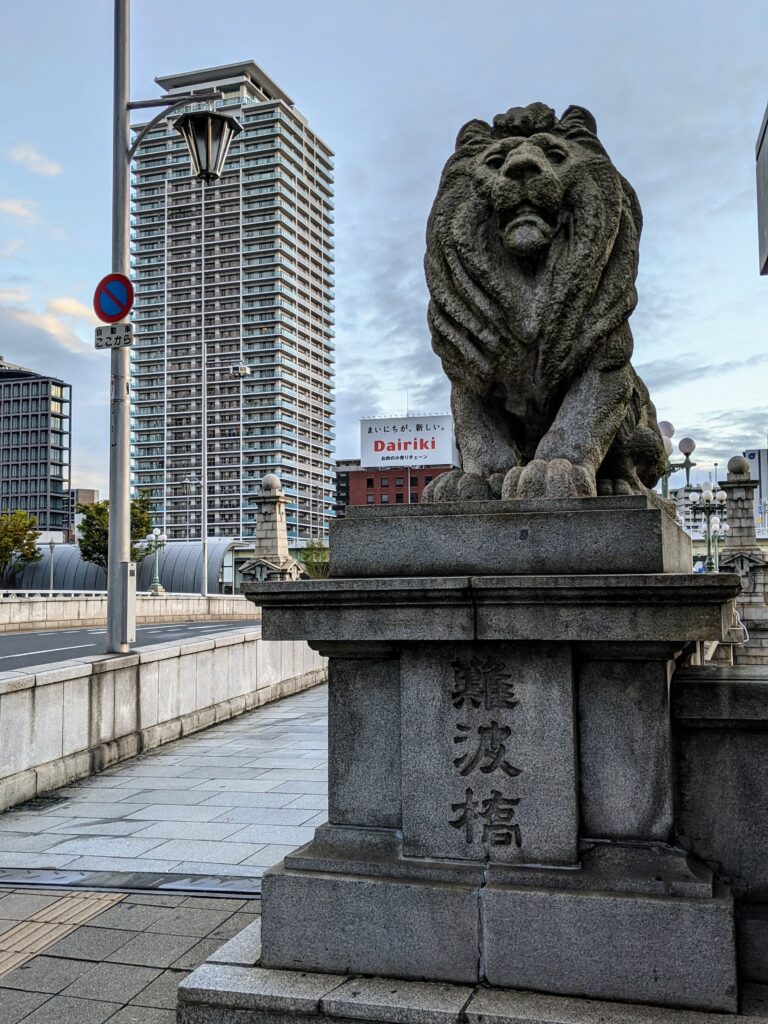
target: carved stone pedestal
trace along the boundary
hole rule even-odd
[[[266,638],[306,638],[330,659],[329,824],[318,829],[314,840],[264,875],[261,969],[323,974],[362,975],[529,990],[553,994],[734,1013],[737,1005],[733,900],[711,871],[675,847],[672,749],[668,692],[675,657],[692,641],[726,639],[737,578],[683,573],[687,540],[661,512],[634,499],[586,499],[561,506],[501,502],[357,515],[337,525],[332,540],[332,571],[357,574],[318,582],[252,587],[248,596],[262,606]],[[643,571],[630,573],[618,537],[631,535]],[[490,575],[492,537],[502,537],[505,575]],[[423,576],[389,575],[390,563],[401,574],[412,548]],[[570,515],[573,521],[567,549],[558,543]],[[430,577],[424,550],[442,571]],[[463,574],[448,575],[452,551]],[[417,1018],[367,1015],[364,1019],[397,1021]],[[372,544],[377,528],[389,539]]]

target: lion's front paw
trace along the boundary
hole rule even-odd
[[[454,470],[442,474],[431,481],[424,490],[421,499],[421,503],[430,503],[456,501],[487,500],[499,496],[494,493],[492,483],[478,474],[466,473],[460,470]]]
[[[554,459],[550,461],[535,459],[523,468],[516,467],[507,473],[502,490],[502,499],[525,498],[564,498],[594,496],[596,492],[595,478],[588,470],[564,459]]]

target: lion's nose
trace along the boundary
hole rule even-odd
[[[540,162],[532,155],[521,153],[510,157],[504,165],[502,169],[503,175],[511,180],[517,181],[523,183],[538,176],[543,172],[543,168]]]

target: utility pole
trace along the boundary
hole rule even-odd
[[[126,653],[135,637],[135,567],[130,564],[130,359],[128,347],[112,348],[111,355],[110,441],[107,651],[113,653]],[[129,220],[130,180],[129,98],[130,90],[130,0],[114,0],[113,184],[112,203],[112,272],[130,276]]]

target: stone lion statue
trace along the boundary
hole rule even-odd
[[[462,469],[441,475],[428,486],[422,501],[494,498],[561,497],[647,493],[665,471],[665,457],[654,408],[646,388],[630,364],[633,342],[628,320],[638,300],[635,287],[642,216],[635,192],[613,165],[598,138],[595,119],[586,109],[572,106],[558,119],[550,107],[538,102],[494,117],[493,125],[473,119],[460,130],[455,151],[446,164],[428,222],[425,267],[431,298],[428,314],[432,343],[452,384],[451,402]]]

